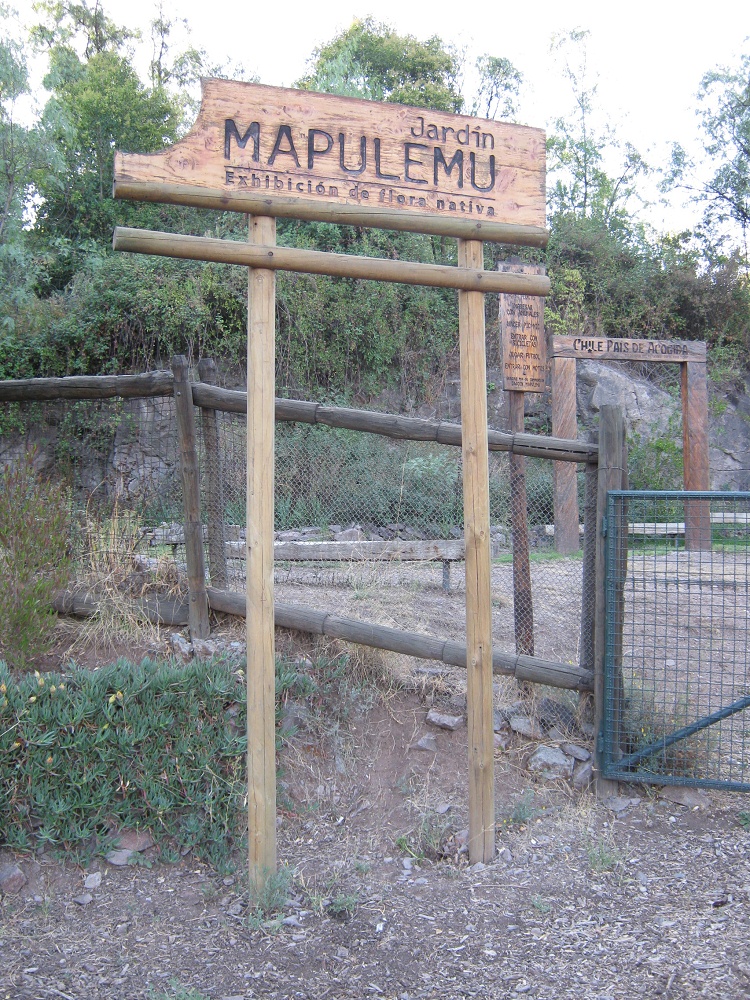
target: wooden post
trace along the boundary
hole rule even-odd
[[[530,573],[527,496],[525,468],[525,457],[512,453],[509,457],[510,470],[511,516],[513,555],[514,622],[516,653],[526,655],[534,655],[533,606]],[[524,391],[508,391],[510,429],[512,433],[524,433]]]
[[[698,361],[681,362],[681,392],[682,396],[684,485],[686,490],[708,490],[710,486],[709,452],[707,419],[708,405],[706,363]],[[685,501],[685,547],[689,550],[705,550],[711,548],[710,504],[706,501]]]
[[[191,638],[207,638],[210,633],[206,587],[202,527],[200,517],[200,488],[194,411],[187,359],[183,356],[175,356],[172,360],[172,367],[179,447],[179,460],[183,490],[184,527],[189,598],[189,627]]]
[[[587,463],[585,471],[583,563],[580,644],[579,664],[593,672],[595,659],[596,578],[598,467],[595,463]]]
[[[247,613],[248,845],[251,888],[259,891],[276,868],[275,660],[273,574],[275,381],[275,271],[251,267],[249,274],[247,380],[248,394],[247,417],[247,580],[246,601]],[[269,246],[275,245],[276,227],[273,217],[249,217],[249,242]]]
[[[228,584],[228,577],[225,545],[223,480],[221,468],[221,458],[217,414],[214,408],[203,407],[201,411],[205,458],[208,516],[208,545],[209,569],[211,585],[218,588],[226,588]],[[198,365],[199,376],[203,383],[216,384],[217,374],[215,362],[207,358],[200,361]]]
[[[494,768],[490,533],[484,296],[478,292],[459,291],[459,322],[460,356],[466,592],[468,740],[469,744],[469,858],[472,863],[492,861],[495,851]],[[459,267],[483,268],[483,247],[481,241],[458,239]]]
[[[555,462],[553,466],[555,548],[558,553],[567,554],[576,552],[580,549],[579,516],[577,485],[577,468],[569,463]],[[576,359],[552,357],[551,362],[552,436],[564,438],[577,438],[576,402]]]
[[[602,405],[600,412],[599,435],[599,458],[597,490],[596,543],[596,598],[594,688],[596,757],[597,767],[597,792],[601,795],[616,793],[617,783],[601,777],[601,741],[604,719],[604,671],[606,604],[605,585],[605,560],[606,544],[605,527],[607,491],[623,488],[623,461],[625,441],[625,428],[622,408],[611,405]]]

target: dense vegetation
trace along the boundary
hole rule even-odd
[[[112,201],[113,150],[156,151],[185,133],[195,111],[193,85],[200,72],[218,72],[200,51],[172,52],[170,21],[161,15],[150,27],[155,49],[148,80],[138,79],[129,53],[140,41],[111,21],[99,3],[48,0],[37,7],[39,21],[27,38],[7,10],[0,55],[0,378],[136,370],[161,365],[175,352],[216,357],[226,366],[241,368],[245,349],[246,278],[243,269],[113,254],[110,247],[112,228],[119,224],[229,237],[242,235],[242,216]],[[574,109],[549,134],[549,249],[526,257],[544,261],[553,282],[547,319],[555,331],[707,339],[723,359],[741,358],[750,345],[747,230],[750,214],[750,54],[736,68],[708,72],[699,95],[706,149],[716,167],[710,182],[696,186],[686,154],[677,147],[664,183],[692,188],[688,195],[705,202],[705,219],[698,231],[666,235],[653,232],[636,212],[639,184],[649,169],[636,151],[593,129],[595,89],[580,68],[586,37],[576,32],[557,44]],[[277,310],[279,391],[328,398],[365,397],[392,386],[412,403],[430,393],[456,346],[456,300],[451,292],[280,273]],[[513,119],[522,78],[508,58],[486,55],[477,61],[478,88],[471,98],[460,91],[461,57],[437,37],[419,42],[369,20],[356,23],[314,53],[299,87]],[[287,245],[435,262],[455,262],[455,241],[313,223],[280,222],[279,241]],[[25,53],[32,45],[47,59],[46,101],[32,125],[20,123],[17,106],[30,87]],[[488,267],[509,251],[488,246]]]

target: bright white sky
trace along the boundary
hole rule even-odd
[[[622,5],[595,0],[533,0],[526,4],[492,2],[444,4],[437,0],[323,0],[319,3],[292,1],[238,3],[234,0],[163,0],[166,14],[187,18],[195,46],[205,48],[212,61],[240,64],[266,84],[289,86],[302,75],[312,50],[349,26],[355,17],[373,16],[399,32],[425,39],[434,34],[466,51],[466,66],[472,66],[477,56],[485,53],[509,58],[524,74],[520,121],[545,128],[570,108],[570,92],[550,52],[551,35],[576,28],[589,29],[588,55],[590,75],[597,79],[602,120],[615,127],[619,139],[628,140],[655,166],[664,165],[673,140],[699,150],[695,95],[704,72],[721,65],[737,66],[741,52],[750,50],[750,0],[724,0],[718,7],[688,4],[683,0],[634,0]],[[108,13],[117,22],[142,29],[146,38],[157,0],[104,0]],[[684,195],[668,211],[655,204],[642,215],[658,228],[673,228],[697,222],[698,210],[684,207]],[[21,17],[32,22],[31,0],[21,0]]]

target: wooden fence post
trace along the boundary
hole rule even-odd
[[[267,269],[249,268],[247,383],[247,529],[246,597],[247,615],[248,843],[250,882],[259,891],[276,868],[275,651],[273,577],[275,385],[275,272]],[[276,219],[263,216],[249,217],[248,242],[274,247],[276,240]]]
[[[218,588],[226,588],[228,584],[224,523],[225,517],[222,468],[217,413],[213,408],[202,407],[201,412],[205,457],[208,520],[208,546],[209,570],[211,585]],[[215,362],[211,359],[205,358],[198,363],[198,370],[201,381],[208,384],[217,384],[217,372]]]
[[[189,627],[191,638],[207,638],[210,633],[206,587],[202,527],[200,517],[200,484],[196,442],[195,419],[187,358],[181,355],[173,357],[172,366],[179,447],[179,459],[183,490],[184,528],[189,596]]]
[[[579,664],[589,670],[594,671],[595,653],[596,588],[597,515],[598,467],[596,463],[587,463],[585,469],[584,524],[581,619]]]
[[[492,861],[495,851],[494,760],[492,661],[491,581],[488,448],[484,295],[480,292],[459,290],[459,320],[466,591],[467,667],[467,709],[469,756],[469,855],[471,863]],[[458,239],[459,267],[483,268],[482,241]]]
[[[606,779],[601,775],[601,763],[604,716],[604,674],[606,610],[605,571],[606,538],[605,534],[607,491],[621,489],[623,485],[623,459],[625,455],[625,426],[622,408],[612,405],[603,405],[600,411],[599,434],[599,458],[597,486],[596,541],[596,602],[594,678],[595,738],[595,757],[597,765],[597,793],[601,795],[614,794],[617,789],[617,782]]]
[[[707,367],[705,361],[681,362],[681,393],[682,397],[684,488],[688,490],[706,491],[710,489],[710,470],[709,463]],[[712,544],[710,514],[710,502],[703,500],[687,500],[685,504],[685,546],[687,550],[710,550]]]
[[[579,516],[576,467],[569,464],[556,462],[553,466],[553,476],[555,548],[558,553],[567,554],[578,552],[580,548]],[[577,438],[576,363],[575,359],[552,357],[550,361],[552,408],[552,436],[562,438]]]

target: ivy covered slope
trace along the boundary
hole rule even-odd
[[[176,141],[188,129],[196,110],[196,78],[225,72],[198,49],[174,50],[174,25],[163,14],[142,32],[154,45],[148,78],[138,78],[133,53],[146,43],[114,23],[100,3],[63,4],[49,1],[36,6],[35,25],[23,25],[5,10],[0,49],[0,378],[137,370],[165,364],[173,353],[214,357],[239,372],[245,366],[246,276],[243,268],[113,254],[110,244],[113,226],[127,225],[244,240],[243,217],[169,206],[116,202],[111,197],[113,150],[156,151]],[[698,97],[705,144],[716,170],[708,182],[696,182],[693,167],[679,146],[662,175],[705,204],[705,220],[697,232],[663,235],[650,229],[640,189],[652,170],[637,151],[597,124],[604,116],[585,70],[586,35],[580,31],[558,41],[555,56],[572,110],[549,128],[549,249],[527,257],[545,263],[553,283],[547,316],[553,331],[704,339],[736,363],[750,345],[747,241],[749,170],[748,55],[738,67],[708,72]],[[280,273],[277,282],[278,390],[323,398],[363,398],[393,387],[414,404],[434,391],[456,346],[456,295],[448,291]],[[421,41],[367,19],[356,22],[312,54],[298,87],[514,120],[525,83],[508,55],[484,54],[470,75],[457,52],[436,36]],[[278,242],[289,246],[443,263],[456,262],[455,241],[325,224],[279,221]],[[30,86],[26,55],[34,45],[48,69],[32,125],[19,112]],[[485,266],[492,267],[511,250],[488,245]],[[470,95],[461,84],[464,77],[477,81]],[[488,296],[490,330],[497,305]]]

